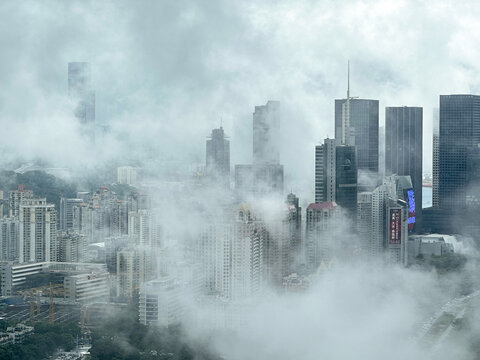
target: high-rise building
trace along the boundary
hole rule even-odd
[[[20,226],[19,257],[19,263],[33,261],[37,262],[48,261],[56,261],[57,251],[56,230],[56,212],[54,204],[47,204],[45,199],[26,199],[20,204],[19,215]]]
[[[85,236],[74,232],[59,232],[57,235],[57,262],[63,262],[76,263],[83,262],[85,258],[86,247]]]
[[[331,260],[334,255],[334,250],[336,246],[334,243],[336,240],[333,231],[338,225],[335,221],[340,213],[340,209],[335,202],[328,201],[320,203],[313,203],[308,206],[306,212],[305,250],[305,257],[307,269],[312,273],[316,270],[322,261],[327,262]]]
[[[13,190],[9,192],[9,213],[10,217],[18,217],[19,213],[20,205],[24,199],[28,199],[33,197],[33,191],[31,190],[26,190],[24,185],[19,185],[17,190]]]
[[[19,223],[18,218],[12,217],[4,217],[0,219],[0,260],[9,260],[14,261],[18,260],[19,256]]]
[[[409,176],[399,176],[393,175],[384,178],[383,184],[379,186],[371,192],[366,192],[360,193],[358,198],[357,219],[357,226],[358,234],[362,243],[362,247],[366,254],[373,258],[383,258],[390,262],[398,263],[406,265],[407,257],[408,220],[412,215],[409,211],[408,205],[404,200],[404,191],[413,187]]]
[[[68,65],[68,95],[75,104],[74,114],[81,125],[83,131],[89,140],[93,142],[95,134],[95,93],[92,89],[91,78],[90,64],[86,62],[70,62]]]
[[[139,210],[135,212],[129,212],[128,217],[128,235],[131,237],[136,239],[136,244],[139,245],[146,246],[157,249],[161,247],[161,226],[155,214],[150,210]]]
[[[434,116],[433,117],[433,151],[432,174],[432,205],[435,209],[439,207],[439,173],[439,109],[435,108],[433,112]]]
[[[264,281],[264,257],[263,253],[266,234],[264,221],[258,219],[250,206],[243,204],[237,208],[233,231],[233,239],[231,247],[231,284],[230,297],[234,300],[241,300],[260,295],[263,289]]]
[[[167,327],[176,324],[180,321],[181,308],[180,301],[180,288],[173,278],[165,276],[158,279],[152,280],[142,285],[140,289],[139,304],[139,322],[144,325],[151,325]]]
[[[294,272],[294,262],[299,255],[301,236],[301,214],[298,212],[302,210],[298,205],[298,198],[293,194],[289,194],[285,203],[281,205],[280,211],[274,211],[277,209],[272,209],[272,216],[265,223],[266,229],[263,247],[264,280],[270,285],[281,287],[283,282],[283,278]]]
[[[116,272],[117,286],[117,297],[126,298],[131,298],[135,292],[139,290],[140,286],[145,282],[150,280],[154,277],[152,264],[153,264],[152,254],[147,247],[130,247],[128,248],[124,248],[117,251],[117,259],[116,264],[117,268]]]
[[[415,220],[415,224],[412,224],[411,230],[417,232],[421,231],[422,215],[422,163],[423,109],[420,107],[386,107],[385,114],[386,125],[385,138],[385,165],[386,175],[396,174],[402,176],[410,176],[413,185]]]
[[[479,194],[475,191],[479,180],[475,171],[470,168],[478,159],[478,150],[480,142],[480,96],[474,95],[440,95],[439,147],[439,187],[438,191],[439,207],[445,210],[449,210],[453,215],[460,215],[459,211],[466,208],[469,203],[474,204],[479,202]]]
[[[137,181],[137,168],[130,166],[122,166],[117,168],[117,184],[135,185]]]
[[[260,196],[271,194],[283,195],[284,168],[280,163],[280,103],[277,101],[268,101],[266,105],[260,106],[256,106],[253,115],[253,165],[235,165],[235,189],[240,196],[245,197],[249,195]]]
[[[325,139],[324,144],[316,146],[315,153],[315,200],[317,203],[326,202],[335,202],[341,207],[349,211],[353,217],[356,211],[357,193],[357,170],[356,151],[355,146],[341,145],[334,139]]]
[[[280,164],[280,101],[268,101],[266,105],[259,106],[255,106],[255,110],[253,114],[253,164]]]
[[[359,184],[360,190],[365,191],[371,190],[378,182],[379,160],[379,101],[353,98],[335,100],[335,138],[341,140],[342,144],[356,146],[357,150],[357,159],[359,175]]]
[[[82,199],[70,199],[61,197],[60,202],[60,230],[72,230],[74,227],[74,207],[84,202]]]
[[[225,187],[229,187],[230,181],[230,144],[225,135],[223,128],[221,127],[218,129],[213,129],[210,137],[206,142],[206,174],[210,179],[212,181]]]

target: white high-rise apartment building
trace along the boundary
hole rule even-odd
[[[34,261],[36,262],[51,261],[56,261],[57,248],[56,233],[56,212],[54,204],[47,204],[45,199],[24,199],[20,205],[19,212],[20,229],[19,254],[19,263]]]
[[[19,254],[19,223],[18,218],[12,217],[5,217],[0,219],[0,260],[11,260],[13,261],[18,260]]]
[[[128,213],[128,235],[135,238],[137,245],[148,246],[155,248],[161,248],[161,227],[157,218],[156,214],[149,210],[139,210]]]
[[[17,190],[10,191],[9,196],[9,214],[12,218],[12,216],[18,217],[19,215],[20,205],[24,199],[33,198],[33,191],[31,190],[26,190],[24,185],[19,185]]]
[[[120,184],[134,185],[137,181],[137,168],[135,168],[131,166],[122,166],[117,168],[117,182]]]

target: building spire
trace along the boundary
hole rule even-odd
[[[348,59],[347,68],[347,99],[351,98],[350,97],[350,63]]]
[[[342,109],[342,136],[341,143],[343,144],[347,144],[348,140],[350,124],[350,69],[350,63],[348,59],[347,66],[347,98],[345,103],[343,104]]]

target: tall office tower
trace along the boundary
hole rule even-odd
[[[411,231],[420,232],[422,221],[422,154],[423,122],[423,109],[420,107],[386,107],[385,113],[386,127],[385,136],[385,163],[386,175],[396,174],[402,176],[410,176],[413,186],[413,197],[415,216],[415,223],[411,227]]]
[[[140,289],[139,302],[139,322],[144,325],[150,325],[166,327],[176,324],[180,322],[180,316],[182,311],[180,302],[181,300],[179,285],[170,277],[161,277],[161,278],[149,281],[142,285]]]
[[[57,235],[57,261],[60,262],[75,262],[73,263],[83,262],[85,258],[86,247],[85,236],[74,232],[59,232]]]
[[[311,272],[315,271],[321,263],[330,261],[334,255],[336,247],[335,241],[337,240],[332,231],[339,225],[334,221],[340,213],[340,209],[335,202],[327,201],[329,202],[313,203],[307,207],[306,216],[305,247],[305,257],[307,269]]]
[[[9,194],[9,213],[10,217],[14,216],[18,218],[19,214],[20,205],[24,199],[28,199],[33,197],[33,191],[31,190],[25,190],[25,186],[23,185],[19,185],[17,190],[10,191]]]
[[[268,101],[266,105],[260,106],[255,106],[255,110],[253,114],[253,164],[280,164],[280,101]]]
[[[433,111],[433,151],[432,174],[432,205],[435,209],[439,207],[438,191],[439,193],[439,109],[435,108]]]
[[[379,177],[380,179],[384,177],[385,175],[385,140],[386,142],[385,126],[381,126],[380,128],[379,126]]]
[[[95,93],[92,88],[91,77],[90,64],[85,62],[70,62],[68,65],[68,95],[75,104],[74,115],[82,126],[82,129],[89,140],[93,142],[95,139]]]
[[[406,264],[406,252],[408,233],[408,226],[409,218],[413,216],[406,201],[404,199],[405,190],[412,188],[412,184],[409,176],[397,176],[393,175],[384,178],[383,184],[379,186],[372,192],[364,192],[359,194],[357,214],[357,228],[365,253],[374,258],[385,258],[391,262]]]
[[[335,182],[336,178],[335,174],[336,166],[336,146],[338,145],[338,141],[334,139],[327,139],[324,140],[324,144],[317,145],[315,149],[315,202],[319,203],[327,201],[335,201],[335,189],[336,187]]]
[[[315,200],[317,203],[326,202],[335,202],[341,207],[349,211],[350,215],[354,216],[356,211],[357,193],[357,168],[356,151],[355,146],[341,145],[334,139],[325,139],[324,144],[316,146],[315,153],[316,162],[315,167]]]
[[[24,199],[20,205],[19,214],[20,227],[19,258],[19,263],[34,261],[38,262],[49,261],[56,261],[57,250],[56,231],[56,212],[54,204],[47,204],[45,199]]]
[[[355,217],[356,211],[358,181],[357,180],[357,156],[355,147],[351,146],[337,146],[336,149],[335,192],[335,202],[344,209],[346,209],[351,216]]]
[[[206,142],[206,174],[210,179],[213,182],[228,188],[230,184],[230,144],[225,135],[223,128],[221,127],[218,129],[213,129],[210,137]]]
[[[122,166],[117,168],[117,183],[120,184],[132,185],[136,184],[137,180],[137,168],[130,166]]]
[[[284,170],[282,165],[280,165],[280,103],[277,101],[268,101],[266,105],[260,106],[256,106],[253,115],[253,165],[235,165],[235,188],[238,194],[243,197],[247,197],[248,195],[261,196],[272,194],[282,195],[283,191]]]
[[[19,256],[19,223],[18,218],[12,217],[4,217],[0,219],[0,260],[7,260],[14,261],[18,260]]]
[[[476,187],[479,180],[476,173],[471,167],[478,159],[478,150],[480,142],[480,96],[472,95],[440,95],[439,147],[439,187],[438,192],[440,209],[450,210],[450,214],[457,215],[470,204],[478,203],[479,195],[476,191]]]
[[[145,282],[151,280],[153,277],[153,263],[152,254],[148,248],[140,247],[129,247],[118,250],[116,254],[116,269],[117,289],[116,293],[117,297],[126,298],[131,298],[135,292],[139,290],[140,286]]]
[[[367,191],[373,189],[376,185],[378,181],[379,163],[379,104],[378,100],[357,99],[350,96],[350,70],[348,74],[347,99],[335,99],[335,138],[340,140],[343,145],[357,146],[357,151],[359,187],[362,191]]]
[[[74,220],[73,222],[74,212],[74,207],[84,202],[82,199],[70,199],[61,197],[60,202],[60,230],[72,230],[74,226]]]

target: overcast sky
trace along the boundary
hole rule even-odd
[[[158,158],[204,162],[205,136],[222,121],[231,142],[232,164],[250,162],[252,117],[254,106],[264,104],[270,99],[281,101],[283,137],[282,161],[285,165],[286,185],[304,196],[313,197],[314,145],[327,136],[333,137],[334,99],[346,96],[346,61],[351,60],[351,95],[380,100],[380,123],[384,124],[384,106],[412,105],[424,107],[424,172],[431,172],[431,133],[432,107],[438,107],[438,94],[480,93],[478,70],[480,56],[480,2],[474,1],[220,1],[16,1],[0,1],[0,42],[2,53],[0,60],[0,122],[5,132],[2,137],[3,158],[19,153],[26,159],[35,156],[50,158],[60,166],[87,154],[80,139],[75,138],[74,120],[65,109],[68,61],[87,61],[91,63],[96,97],[97,122],[109,124],[112,135],[106,153],[122,152],[158,154]]]

